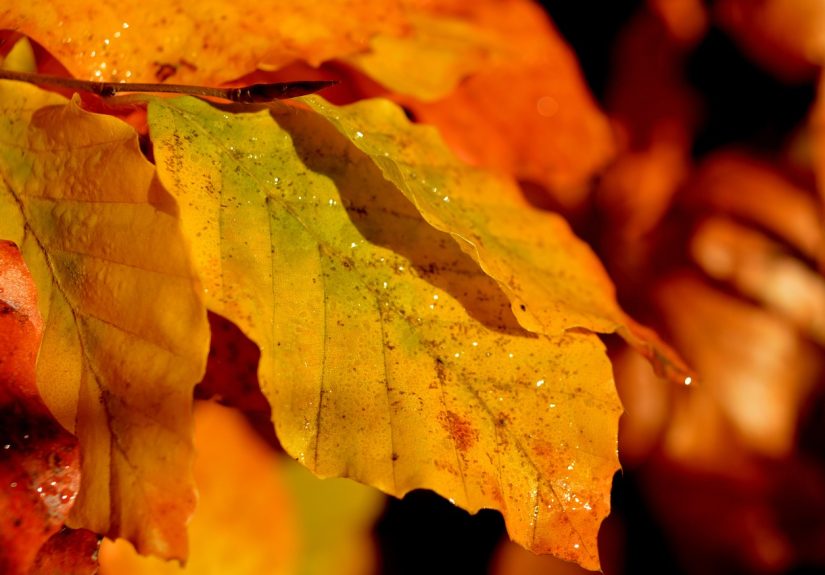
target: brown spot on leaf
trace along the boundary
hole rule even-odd
[[[155,76],[158,82],[163,82],[177,73],[177,68],[175,65],[167,63],[156,62],[157,68],[155,72]]]
[[[440,412],[439,421],[442,426],[452,437],[458,450],[462,452],[465,452],[476,444],[479,438],[479,433],[468,420],[451,411]]]

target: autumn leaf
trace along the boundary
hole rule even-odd
[[[50,0],[36,0],[11,4],[0,10],[0,28],[21,30],[45,47],[76,77],[97,80],[145,82],[171,80],[183,83],[217,84],[230,81],[258,68],[273,69],[301,60],[316,66],[326,60],[365,49],[367,40],[377,31],[403,30],[404,23],[396,4],[369,0],[338,0],[334,2],[312,3],[295,0],[270,4],[247,0],[228,2],[213,0],[195,3],[180,0],[122,1],[115,6],[90,1],[67,4]]]
[[[316,113],[292,106],[234,115],[190,98],[151,101],[148,119],[161,181],[179,201],[182,226],[191,243],[210,309],[234,321],[262,350],[258,379],[272,406],[276,431],[286,450],[320,476],[348,476],[398,496],[417,488],[432,488],[472,512],[486,506],[503,511],[512,537],[527,547],[597,567],[596,532],[609,507],[609,485],[617,465],[615,445],[618,404],[603,346],[595,335],[575,331],[536,336],[517,324],[505,294],[449,236],[430,226],[370,159]],[[359,106],[366,127],[371,118],[401,112],[378,101]],[[495,184],[478,176],[463,185]]]
[[[606,165],[614,154],[613,135],[606,118],[590,96],[574,56],[539,5],[527,0],[485,1],[471,3],[450,2],[418,3],[417,9],[432,19],[463,22],[482,42],[475,41],[481,47],[488,46],[485,65],[470,75],[450,93],[435,101],[424,101],[429,94],[420,94],[394,82],[393,74],[380,74],[376,68],[363,68],[374,80],[398,92],[395,98],[409,108],[420,122],[436,126],[452,149],[463,159],[486,168],[502,171],[522,181],[541,186],[557,206],[573,212],[580,209],[588,194],[587,181]],[[439,57],[435,55],[404,71],[415,77],[427,73],[431,66],[439,67]],[[416,35],[407,37],[414,43]]]
[[[37,293],[28,271],[13,243],[6,241],[0,243],[0,300],[2,304],[0,319],[4,328],[0,331],[0,365],[3,384],[0,388],[0,404],[7,405],[17,402],[22,402],[35,411],[42,410],[36,384],[34,367],[38,349],[42,337],[43,321],[37,307]]]
[[[207,346],[206,318],[175,217],[175,204],[157,183],[153,167],[142,157],[134,130],[119,120],[82,111],[76,103],[26,84],[0,81],[0,175],[0,237],[17,242],[34,277],[45,326],[37,364],[37,383],[45,403],[61,424],[79,436],[83,476],[69,524],[132,540],[141,551],[168,557],[186,556],[184,524],[194,504],[190,477],[191,439],[190,405],[192,389],[202,373]]]

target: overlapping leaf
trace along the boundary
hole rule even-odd
[[[177,222],[174,203],[156,181],[153,167],[142,157],[134,130],[114,118],[86,113],[74,103],[26,84],[0,81],[0,236],[18,243],[35,279],[45,328],[37,365],[37,382],[43,398],[58,420],[80,438],[83,478],[70,521],[100,533],[129,537],[141,551],[168,557],[184,557],[186,552],[184,524],[194,504],[190,480],[192,387],[202,373],[207,346],[206,318]]]
[[[597,567],[596,532],[609,507],[608,492],[616,462],[617,403],[609,366],[598,338],[585,332],[563,332],[564,319],[558,319],[553,334],[533,334],[518,326],[505,293],[449,235],[431,227],[374,162],[317,113],[294,107],[234,115],[187,98],[151,102],[149,120],[160,178],[180,204],[182,225],[190,240],[210,308],[238,324],[262,349],[259,379],[272,405],[277,434],[288,451],[321,476],[349,476],[397,495],[419,487],[433,488],[467,509],[495,508],[503,511],[512,537],[528,547]],[[451,182],[476,190],[480,197],[498,192],[500,182],[470,173]],[[382,102],[367,102],[346,113],[363,114],[363,126],[376,117],[400,113]],[[580,247],[557,255],[575,260]],[[572,304],[570,328],[581,325]],[[558,223],[546,233],[570,233]],[[568,311],[557,302],[548,301],[561,315]],[[442,168],[449,171],[452,160],[445,157]],[[386,155],[398,153],[388,141]]]
[[[616,331],[653,362],[657,370],[677,381],[682,381],[688,374],[681,360],[651,332],[626,316],[615,301],[612,284],[594,254],[573,235],[565,221],[556,215],[531,209],[511,180],[474,169],[458,161],[448,150],[434,129],[410,124],[399,110],[388,102],[377,101],[340,108],[328,105],[321,98],[309,97],[306,102],[335,125],[354,145],[371,157],[386,178],[412,202],[424,218],[436,228],[450,234],[466,252],[496,281],[509,298],[515,318],[528,330],[553,336],[571,328],[581,328],[604,333]]]
[[[484,0],[477,2],[408,2],[410,14],[422,14],[431,20],[460,23],[477,48],[474,58],[483,58],[483,64],[452,91],[433,102],[433,90],[424,91],[406,86],[429,86],[433,80],[426,77],[433,67],[438,73],[446,56],[433,55],[415,65],[405,67],[406,81],[402,84],[396,81],[397,71],[365,66],[358,57],[349,59],[377,81],[390,88],[421,122],[437,126],[450,146],[464,158],[483,166],[508,173],[519,179],[543,186],[558,206],[575,211],[587,197],[587,183],[594,173],[605,166],[614,153],[613,136],[608,122],[591,97],[572,52],[539,6],[530,0]],[[406,42],[407,50],[413,50],[420,36],[414,33],[380,42],[381,35],[372,44],[372,60],[393,59]],[[464,57],[462,53],[447,45],[444,50],[453,57]],[[445,84],[450,80],[444,73],[435,75]],[[411,18],[413,30],[425,25]]]

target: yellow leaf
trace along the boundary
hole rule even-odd
[[[158,184],[153,167],[142,156],[134,129],[114,118],[86,113],[74,103],[24,83],[1,81],[0,96],[0,237],[18,243],[36,282],[45,328],[37,364],[37,382],[43,398],[60,423],[80,438],[82,459],[82,484],[70,518],[71,525],[133,540],[140,550],[168,557],[186,556],[184,524],[194,504],[190,476],[191,445],[190,412],[192,389],[202,374],[208,345],[206,317],[176,219],[174,202]]]
[[[0,69],[23,72],[36,72],[36,62],[33,50],[31,44],[26,37],[21,37],[15,44],[4,59],[0,60],[1,65]]]
[[[306,2],[302,0],[282,0],[276,3],[264,3],[254,0],[188,2],[184,0],[122,0],[114,4],[104,4],[91,0],[77,0],[69,3],[52,0],[32,0],[12,3],[0,10],[0,28],[17,30],[39,42],[75,76],[83,79],[143,82],[170,79],[175,82],[212,84],[230,81],[261,67],[271,70],[301,59],[315,66],[328,59],[346,55],[365,48],[367,40],[379,29],[385,32],[402,28],[396,4],[371,0],[337,0],[322,2]]]
[[[503,511],[512,538],[532,549],[597,567],[596,532],[609,507],[610,483],[617,466],[616,433],[619,406],[603,346],[594,334],[577,331],[531,334],[517,324],[504,291],[447,235],[430,226],[369,158],[316,113],[292,106],[234,115],[190,98],[152,101],[149,108],[149,122],[161,181],[180,201],[182,222],[203,281],[209,308],[234,321],[261,349],[260,382],[272,405],[276,431],[287,451],[321,476],[348,476],[399,496],[415,488],[432,488],[472,512],[485,506]],[[364,131],[374,116],[400,113],[382,102],[367,102],[341,114],[364,113]],[[455,182],[480,194],[497,192],[494,182],[477,173]],[[450,158],[443,158],[445,170],[453,169]]]

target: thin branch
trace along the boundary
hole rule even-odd
[[[260,83],[234,88],[226,88],[176,84],[142,83],[98,82],[41,74],[0,70],[0,79],[17,80],[35,84],[90,92],[106,98],[122,93],[173,93],[217,98],[237,103],[263,103],[278,99],[286,99],[311,94],[338,83],[334,81],[302,81],[278,83]]]

